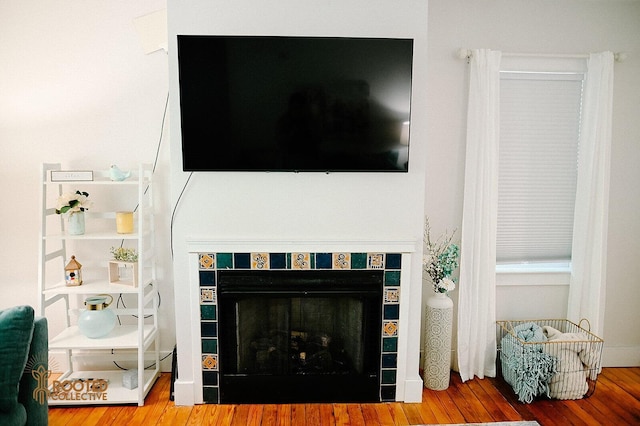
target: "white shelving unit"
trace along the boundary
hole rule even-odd
[[[49,319],[50,329],[49,348],[51,352],[64,353],[68,367],[57,380],[57,389],[51,388],[52,393],[60,396],[49,398],[49,405],[142,404],[160,373],[158,318],[159,297],[155,273],[153,237],[152,166],[142,164],[124,181],[111,181],[108,170],[92,172],[94,180],[71,180],[80,174],[69,173],[65,181],[52,181],[51,171],[62,171],[60,164],[43,164],[41,193],[42,213],[39,272],[39,313]],[[83,303],[87,296],[110,293],[115,300],[108,309],[113,309],[118,317],[118,324],[107,336],[100,338],[88,338],[81,333],[77,325],[77,318],[84,308]],[[86,232],[82,235],[68,235],[66,231],[66,215],[56,215],[55,208],[59,195],[77,190],[88,192],[94,206],[86,212]],[[110,247],[122,246],[136,249],[138,254],[137,286],[108,282],[108,266],[111,256]],[[64,279],[64,269],[73,254],[82,265],[83,284],[79,286],[66,286]],[[130,234],[117,234],[115,222],[116,211],[134,211],[134,232]],[[122,384],[126,370],[136,370],[138,387],[130,390]],[[88,384],[100,381],[96,389]],[[97,364],[100,368],[85,368]]]

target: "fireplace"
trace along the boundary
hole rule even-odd
[[[382,302],[384,270],[310,270],[306,271],[252,270],[220,270],[218,274],[219,341],[220,403],[358,402],[375,402],[380,400],[380,379]]]
[[[190,244],[191,333],[193,345],[182,345],[182,354],[193,363],[178,370],[176,389],[192,390],[195,403],[303,402],[392,401],[420,401],[423,383],[418,375],[419,316],[413,317],[412,305],[419,313],[420,297],[411,297],[421,285],[411,286],[412,262],[415,245],[412,241],[332,241],[312,242],[290,241],[223,241],[197,240]],[[192,371],[193,382],[187,381]]]

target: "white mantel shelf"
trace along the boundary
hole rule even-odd
[[[352,252],[364,251],[410,253],[417,251],[418,240],[371,240],[367,239],[357,240],[316,240],[302,239],[298,240],[264,239],[257,240],[253,239],[226,239],[204,238],[203,237],[187,239],[188,252],[195,253],[212,251],[233,252],[238,250],[256,252],[300,251],[317,252],[331,252],[335,251]]]

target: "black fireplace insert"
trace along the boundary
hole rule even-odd
[[[380,342],[383,272],[378,270],[326,270],[294,271],[218,270],[220,402],[225,403],[359,402],[380,402]]]

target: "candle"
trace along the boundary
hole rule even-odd
[[[116,212],[116,227],[117,233],[122,234],[129,234],[134,232],[134,225],[133,212],[127,211],[123,211],[119,212]]]

